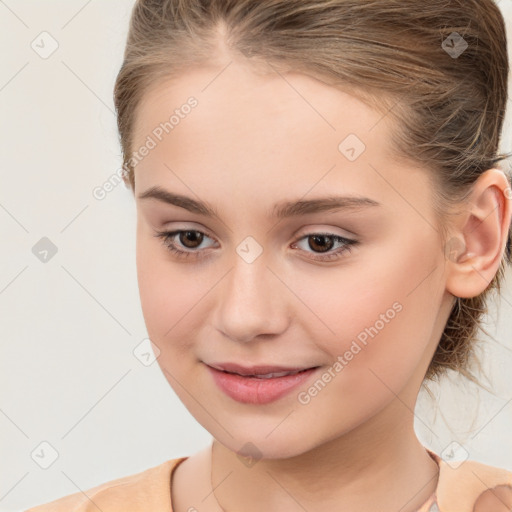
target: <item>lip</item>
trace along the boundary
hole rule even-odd
[[[265,375],[272,373],[289,372],[301,371],[312,367],[301,366],[297,367],[270,365],[258,365],[247,367],[235,363],[227,362],[222,363],[210,364],[208,366],[215,368],[215,369],[244,376]]]
[[[228,370],[224,371],[213,366],[207,365],[208,370],[212,376],[215,383],[221,391],[231,398],[239,402],[247,404],[266,404],[277,400],[292,392],[296,388],[302,385],[320,370],[320,366],[307,369],[301,368],[288,368],[272,366],[257,366],[249,368],[236,365],[230,365],[231,371],[237,370],[246,371],[245,376],[234,373],[228,373]],[[277,373],[285,371],[297,371],[301,372],[291,375],[266,378],[260,378],[248,375],[262,372],[259,374]]]

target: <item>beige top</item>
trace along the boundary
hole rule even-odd
[[[85,491],[72,494],[43,505],[28,509],[24,512],[96,512],[100,510],[104,512],[172,512],[171,493],[171,479],[174,468],[189,457],[182,457],[170,460],[141,472],[104,483]],[[416,512],[507,512],[512,510],[512,472],[499,468],[468,460],[454,468],[427,448],[428,453],[438,464],[440,470],[436,491]]]

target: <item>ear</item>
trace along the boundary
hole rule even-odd
[[[505,251],[511,220],[512,211],[511,204],[512,195],[509,182],[503,171],[494,168],[486,171],[478,178],[473,187],[464,212],[456,216],[452,225],[453,229],[451,236],[446,245],[447,267],[447,273],[446,290],[456,297],[469,298],[477,296],[487,288],[498,270]]]

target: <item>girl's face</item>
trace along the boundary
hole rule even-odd
[[[432,206],[433,191],[426,170],[395,161],[389,154],[390,119],[356,99],[309,76],[296,73],[261,75],[234,61],[223,70],[193,70],[148,92],[139,108],[133,146],[144,157],[135,168],[137,215],[137,270],[143,315],[163,373],[188,410],[213,436],[234,451],[242,453],[256,449],[265,458],[291,457],[350,433],[365,432],[377,443],[385,431],[401,434],[397,426],[413,420],[412,412],[418,391],[446,321],[452,298],[446,288],[445,257]],[[265,365],[298,368],[320,367],[305,374],[295,387],[277,397],[271,393],[292,378],[250,379],[262,391],[236,395],[239,384],[235,384],[231,395],[220,388],[209,364],[234,363],[246,367]],[[160,191],[160,197],[139,197],[155,187]],[[180,231],[185,233],[158,238],[158,232]],[[356,207],[344,198],[367,198]],[[184,196],[173,204],[169,199]]]

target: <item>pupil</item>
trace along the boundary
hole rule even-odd
[[[183,245],[190,248],[194,248],[197,247],[193,244],[199,239],[199,246],[201,242],[203,235],[200,233],[196,231],[187,231],[180,234],[180,240]],[[192,243],[190,246],[190,237],[192,239]]]
[[[320,239],[319,245],[320,243],[320,252],[324,252],[328,251],[332,248],[333,242],[329,243],[327,248],[325,248],[325,241],[326,239],[330,239],[331,237],[324,235],[314,235],[309,238],[315,241],[314,243],[317,244]],[[312,249],[316,249],[312,245],[311,243],[310,246]]]

